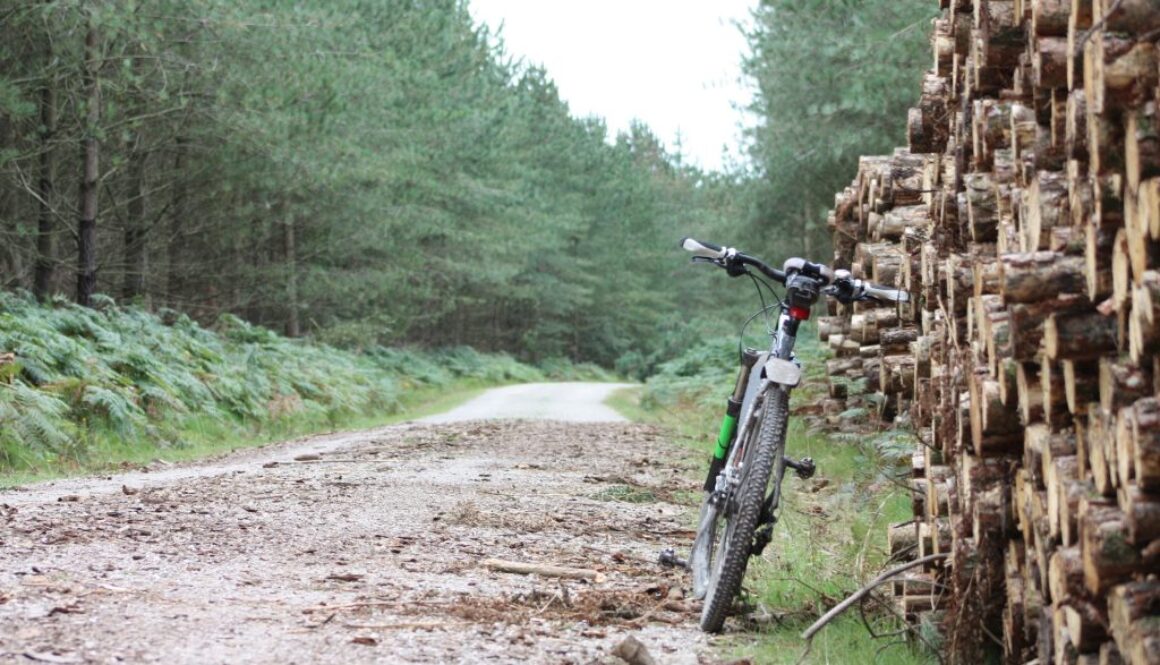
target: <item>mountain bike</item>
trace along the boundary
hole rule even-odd
[[[745,323],[778,309],[776,325],[766,325],[772,343],[766,353],[739,347],[739,372],[722,421],[707,477],[697,530],[688,564],[692,571],[694,597],[704,599],[700,625],[705,632],[719,632],[740,590],[750,556],[759,556],[771,541],[781,497],[782,479],[787,468],[808,479],[817,469],[810,457],[794,460],[784,455],[790,393],[801,381],[801,368],[793,353],[799,327],[823,295],[847,304],[857,301],[907,302],[907,292],[854,279],[848,270],[838,270],[799,258],[789,258],[780,270],[736,250],[685,237],[681,247],[693,254],[692,261],[716,265],[734,277],[747,276],[754,280],[763,308]],[[778,298],[771,285],[752,271],[785,287],[784,298]],[[767,306],[763,295],[767,292],[776,302]]]

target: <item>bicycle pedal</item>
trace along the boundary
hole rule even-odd
[[[664,567],[670,567],[689,568],[689,562],[677,556],[674,548],[665,548],[658,554],[658,564]]]
[[[768,522],[757,528],[754,533],[754,537],[750,552],[750,556],[760,556],[770,543],[772,539],[773,522]]]
[[[816,465],[812,458],[806,457],[800,460],[795,467],[797,476],[803,480],[811,478],[816,474]]]

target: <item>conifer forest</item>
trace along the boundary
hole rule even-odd
[[[744,67],[755,94],[746,163],[724,172],[699,171],[643,123],[613,134],[599,117],[573,117],[548,72],[505,50],[502,36],[473,21],[468,2],[391,0],[292,2],[5,0],[0,9],[0,287],[46,301],[63,298],[87,307],[106,295],[121,304],[183,313],[208,324],[226,312],[293,337],[306,336],[346,347],[469,345],[534,360],[559,356],[611,366],[629,353],[646,357],[719,305],[677,285],[696,276],[674,257],[675,242],[687,233],[722,239],[771,255],[826,254],[825,211],[859,154],[891,146],[902,137],[901,115],[921,70],[930,8],[926,2],[768,2],[756,7]],[[856,32],[841,29],[852,18],[863,25]],[[824,37],[821,54],[809,45]]]

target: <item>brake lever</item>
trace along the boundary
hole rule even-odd
[[[866,298],[864,294],[859,294],[853,284],[847,280],[837,280],[832,284],[824,288],[823,293],[830,295],[843,304],[850,304],[856,301],[864,300]]]
[[[737,277],[748,274],[748,268],[743,264],[731,261],[728,258],[718,259],[700,256],[693,256],[690,260],[695,263],[708,263],[720,268],[726,270],[727,274],[733,277]]]

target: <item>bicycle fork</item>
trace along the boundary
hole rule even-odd
[[[742,354],[741,365],[732,395],[728,398],[725,414],[722,421],[707,476],[703,488],[705,492],[712,493],[718,491],[717,480],[724,467],[729,453],[736,438],[737,426],[746,390],[748,386],[752,370],[761,355],[754,349],[745,349]],[[760,555],[771,540],[773,527],[776,522],[777,495],[771,491],[763,503],[759,516],[750,555]],[[804,479],[812,478],[817,468],[811,457],[802,458],[799,462],[783,455],[780,472],[783,477],[786,468],[794,469],[798,476]]]
[[[705,492],[715,492],[718,476],[724,468],[729,451],[735,441],[738,421],[751,372],[760,355],[755,349],[747,348],[742,353],[741,364],[733,393],[727,400],[726,412],[722,421],[706,480],[703,488]]]

